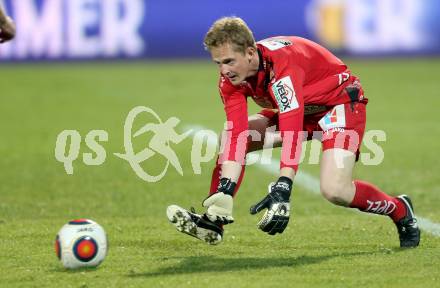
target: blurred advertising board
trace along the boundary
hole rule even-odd
[[[2,5],[17,23],[17,36],[14,41],[0,46],[0,59],[17,61],[48,60],[104,59],[123,58],[194,58],[207,56],[202,44],[204,35],[211,24],[219,17],[235,15],[243,18],[254,31],[256,39],[277,35],[297,35],[312,39],[335,51],[353,55],[440,54],[440,0],[362,0],[258,1],[243,0],[239,1],[173,0],[0,0]]]

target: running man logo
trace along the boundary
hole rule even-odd
[[[298,108],[299,106],[290,76],[286,76],[273,84],[272,89],[273,94],[277,102],[280,112],[280,114],[285,113]]]
[[[127,161],[138,176],[145,181],[150,182],[158,182],[165,174],[170,163],[175,168],[180,175],[183,175],[183,171],[177,156],[168,143],[171,142],[177,144],[183,141],[193,131],[191,130],[179,135],[175,130],[175,128],[180,121],[177,117],[172,117],[163,123],[159,116],[150,108],[142,106],[137,106],[130,111],[126,119],[124,127],[124,142],[125,154],[114,153],[114,155]],[[161,173],[157,175],[150,175],[142,168],[140,164],[157,154],[162,155],[167,160]],[[153,132],[154,134],[151,138],[147,147],[145,147],[142,151],[135,153],[133,149],[132,138],[135,138],[147,132]],[[148,113],[154,116],[159,123],[148,123],[134,133],[132,133],[133,124],[137,116],[142,113]]]

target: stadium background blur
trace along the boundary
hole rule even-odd
[[[2,133],[0,145],[0,282],[3,287],[27,286],[64,287],[159,287],[173,285],[180,287],[250,287],[281,287],[293,283],[299,287],[337,287],[367,285],[374,283],[375,287],[437,287],[439,278],[440,195],[437,153],[438,148],[438,78],[440,74],[440,2],[433,0],[355,0],[271,1],[128,0],[2,0],[2,4],[17,23],[17,35],[14,41],[0,46],[0,125]],[[235,205],[236,224],[227,228],[225,242],[217,247],[210,247],[179,234],[166,222],[165,207],[173,203],[201,210],[199,203],[208,190],[212,161],[202,164],[201,174],[194,173],[190,159],[192,139],[172,146],[178,155],[184,172],[183,177],[171,168],[159,182],[151,183],[139,179],[128,164],[112,154],[123,151],[123,128],[126,115],[135,106],[149,106],[164,120],[175,115],[181,120],[179,129],[198,126],[220,132],[225,118],[216,85],[219,74],[202,45],[204,34],[215,19],[231,15],[240,16],[249,24],[257,40],[273,35],[299,35],[321,43],[342,58],[361,79],[369,100],[367,129],[380,129],[386,132],[386,141],[381,143],[385,157],[379,166],[357,165],[356,177],[373,181],[390,194],[410,193],[416,206],[416,213],[424,219],[422,243],[418,249],[406,251],[399,250],[395,229],[388,220],[381,217],[361,215],[332,206],[315,195],[314,182],[319,172],[319,166],[304,164],[299,168],[313,179],[294,184],[293,220],[284,235],[271,238],[256,230],[257,219],[248,214],[248,207],[264,193],[266,185],[274,179],[276,172],[250,166]],[[68,273],[58,263],[52,248],[56,232],[64,223],[74,218],[92,218],[107,229],[110,245],[109,257],[99,269]],[[65,129],[77,130],[82,138],[79,157],[73,163],[74,175],[67,175],[62,164],[54,158],[56,136]],[[83,154],[92,152],[84,142],[85,135],[94,128],[108,131],[108,141],[101,142],[107,154],[104,162],[97,166],[88,166],[82,161]],[[151,173],[160,172],[165,160],[156,154],[142,167]],[[146,135],[134,145],[141,150],[151,135]]]

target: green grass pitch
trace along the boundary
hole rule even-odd
[[[204,62],[143,62],[127,63],[0,65],[0,72],[0,287],[367,287],[436,287],[440,280],[440,239],[423,230],[421,246],[416,249],[400,250],[394,224],[385,217],[367,215],[334,206],[299,186],[295,186],[293,194],[293,213],[288,229],[281,235],[270,237],[255,228],[259,218],[248,214],[249,207],[264,195],[267,183],[274,180],[274,176],[253,166],[247,169],[244,182],[235,202],[235,223],[227,227],[224,242],[217,246],[210,246],[178,232],[169,224],[165,214],[166,205],[173,204],[201,209],[201,201],[207,193],[213,161],[203,164],[201,175],[194,175],[190,162],[191,138],[172,146],[178,155],[184,172],[182,177],[172,167],[160,182],[150,183],[140,180],[126,162],[114,156],[115,152],[123,152],[123,126],[126,115],[135,106],[142,105],[150,107],[164,119],[175,116],[182,120],[179,126],[199,124],[219,132],[223,125],[224,116],[216,85],[217,73],[215,65]],[[356,178],[369,180],[394,196],[403,193],[411,195],[418,215],[440,224],[440,177],[438,172],[439,96],[440,59],[347,60],[354,74],[359,74],[369,100],[367,129],[384,129],[388,139],[383,145],[385,160],[380,166],[357,165]],[[96,269],[66,271],[55,257],[53,245],[56,233],[64,223],[75,218],[91,218],[107,230],[110,246],[106,261]],[[66,129],[77,129],[83,138],[79,158],[73,163],[74,175],[67,175],[53,154],[58,133]],[[92,129],[106,130],[110,138],[103,145],[108,154],[106,160],[101,166],[87,166],[82,161],[82,153],[90,152],[84,142],[85,135]],[[144,165],[152,172],[165,162],[158,156]],[[319,166],[305,164],[299,168],[318,177]]]

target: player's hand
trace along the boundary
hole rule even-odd
[[[282,233],[288,225],[290,213],[290,196],[292,188],[292,180],[286,177],[280,177],[278,181],[269,185],[269,194],[258,203],[250,208],[250,213],[254,215],[264,209],[267,209],[261,220],[259,221],[258,226],[261,230],[271,235],[275,235],[277,233]]]
[[[229,224],[235,222],[232,216],[233,204],[233,200],[232,195],[236,184],[225,177],[220,180],[219,186],[216,193],[212,194],[204,200],[202,204],[208,210],[205,214],[211,221],[216,222],[222,224]]]
[[[16,32],[16,28],[14,23],[12,19],[10,17],[6,17],[5,21],[0,21],[0,43],[3,43],[10,40],[14,38]]]

